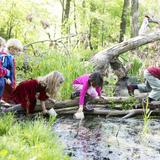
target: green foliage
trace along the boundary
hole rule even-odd
[[[118,39],[119,32],[117,32],[117,27],[119,31],[120,26],[119,28],[121,17],[121,13],[123,2],[122,0],[116,0],[112,1],[106,0],[108,1],[100,0],[99,1],[93,0],[89,0],[87,1],[83,1],[83,3],[81,4],[77,2],[77,6],[78,14],[77,12],[78,17],[80,20],[80,24],[82,24],[79,28],[80,31],[90,34],[91,42],[93,49],[98,49],[101,47],[107,46],[109,42],[117,41]]]
[[[133,76],[138,76],[139,72],[139,70],[142,66],[142,61],[141,63],[140,59],[136,59],[136,58],[132,60],[132,66],[128,73]]]
[[[144,112],[145,110],[143,118],[144,120],[143,132],[144,134],[148,132],[149,131],[148,128],[149,123],[150,119],[151,112],[149,108],[149,100],[147,97],[146,104],[143,106]]]
[[[115,85],[117,81],[116,77],[112,74],[110,74],[108,78],[105,80],[109,83],[108,84],[103,86],[103,91],[104,89],[108,97],[109,96],[111,97],[114,96],[114,91]]]
[[[131,109],[133,109],[133,105],[134,107],[137,103],[138,105],[138,99],[137,101],[134,97],[130,96],[128,100],[128,103],[127,101],[122,104],[122,108],[126,110]]]
[[[83,57],[84,56],[78,55],[78,53],[68,55],[61,53],[60,53],[55,50],[50,49],[48,52],[43,53],[42,49],[41,52],[40,56],[34,57],[36,56],[30,55],[29,58],[29,65],[31,68],[32,69],[26,72],[28,73],[25,74],[21,71],[18,72],[18,79],[25,79],[36,78],[40,76],[43,76],[47,74],[52,71],[56,70],[62,73],[63,73],[64,77],[65,77],[65,81],[62,87],[61,92],[61,97],[64,98],[68,98],[72,91],[72,81],[77,77],[85,73],[90,73],[92,70],[92,66],[87,64],[87,62],[83,61]],[[20,69],[23,65],[22,60],[23,62],[23,55],[21,58],[17,58],[17,63]],[[82,55],[86,54],[84,52],[83,54],[81,50]]]
[[[58,140],[58,139],[53,132],[50,125],[42,119],[38,119],[32,122],[28,121],[29,122],[16,122],[12,115],[7,115],[5,116],[0,118],[1,123],[5,124],[3,125],[8,125],[7,119],[13,123],[14,121],[14,125],[9,125],[9,129],[5,130],[4,134],[0,136],[0,142],[1,140],[0,147],[0,159],[5,160],[17,160],[21,159],[25,160],[32,159],[45,160],[43,159],[51,160],[55,159],[56,160],[68,160],[69,158],[64,154],[63,153],[62,149],[62,145]]]
[[[35,2],[31,0],[27,1],[23,0],[21,1],[17,0],[13,0],[7,1],[9,0],[1,0],[0,11],[1,9],[0,15],[1,19],[0,20],[1,25],[0,28],[0,35],[7,39],[14,37],[15,38],[19,38],[23,42],[28,43],[29,41],[33,41],[37,40],[41,38],[46,38],[48,37],[46,33],[45,29],[43,29],[41,22],[41,20],[45,20],[50,21],[51,18],[53,22],[54,20],[54,16],[51,17],[49,12],[50,11],[46,10],[46,5],[44,5],[35,1]],[[31,22],[26,18],[30,15],[32,18]]]
[[[0,118],[0,136],[1,136],[8,133],[8,132],[14,123],[14,119],[12,114],[8,113],[7,116],[2,116],[2,118]]]

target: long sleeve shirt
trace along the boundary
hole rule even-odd
[[[89,87],[88,82],[90,74],[85,74],[79,77],[74,80],[73,79],[73,84],[79,84],[83,85],[83,87],[81,91],[80,90],[80,94],[79,105],[84,105],[85,96]],[[96,90],[99,96],[101,95],[101,87],[96,87]]]
[[[27,80],[22,82],[16,87],[17,88],[13,91],[12,96],[12,101],[16,103],[17,104],[21,104],[24,109],[29,109],[30,114],[32,111],[33,113],[36,104],[36,100],[37,98],[42,101],[44,101],[48,99],[49,98],[46,93],[46,89],[40,86],[37,80]],[[39,93],[38,97],[36,97],[36,94]]]
[[[15,60],[13,56],[9,53],[4,53],[6,54],[2,53],[0,55],[0,59],[2,63],[3,68],[5,68],[11,73],[7,75],[6,74],[7,78],[9,78],[11,80],[11,84],[12,88],[15,88],[16,83],[15,82],[15,66],[16,68],[15,64]]]

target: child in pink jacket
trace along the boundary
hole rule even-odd
[[[85,97],[87,93],[91,98],[95,99],[93,98],[99,98],[100,95],[101,97],[101,92],[103,84],[103,79],[102,75],[98,72],[95,72],[91,74],[85,74],[79,77],[74,80],[73,81],[73,88],[75,92],[71,95],[71,98],[73,98],[77,96],[80,96],[79,103],[79,108],[77,112],[77,113],[81,113],[82,116],[83,114],[83,109],[86,102],[85,101]],[[76,118],[76,113],[75,116]]]

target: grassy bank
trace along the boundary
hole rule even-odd
[[[0,119],[0,160],[54,160],[68,160],[69,158],[64,154],[62,145],[58,140],[58,139],[51,129],[51,125],[43,119],[41,119],[37,118],[37,119],[33,121],[17,122],[15,118],[14,118],[12,114],[7,114],[9,115],[3,116]]]

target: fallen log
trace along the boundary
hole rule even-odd
[[[58,113],[61,113],[73,110],[76,111],[77,111],[78,107],[78,106],[74,107],[70,107],[66,108],[56,109],[54,110]]]
[[[140,97],[102,97],[104,98],[90,100],[88,103],[92,104],[101,105],[110,105],[110,106],[112,105],[121,104],[125,105],[130,104],[134,104],[138,103],[138,101],[142,98]],[[75,98],[74,100],[69,99],[71,100],[58,101],[54,103],[50,102],[52,101],[47,101],[46,103],[47,109],[49,109],[53,107],[55,109],[59,109],[78,106],[79,104],[79,98]],[[42,110],[39,102],[38,102],[36,107],[35,109],[36,111],[40,111]]]
[[[90,101],[90,103],[97,104],[107,104],[122,103],[127,103],[125,104],[129,103],[132,103],[136,101],[138,99],[139,101],[139,97],[134,98],[136,97],[104,97],[99,99],[94,99]]]
[[[109,117],[112,116],[116,116],[120,117],[127,118],[134,116],[145,114],[146,110],[150,109],[151,115],[160,115],[160,101],[153,101],[152,103],[148,104],[140,103],[141,101],[141,97],[103,97],[103,98],[91,100],[89,103],[94,104],[95,108],[93,112],[85,112],[85,114],[101,115],[105,115]],[[73,114],[76,112],[78,108],[79,98],[75,98],[77,99],[71,100],[59,101],[54,103],[54,102],[48,101],[47,100],[46,105],[49,110],[50,108],[54,108],[59,115],[64,114]],[[42,109],[39,102],[38,101],[36,108],[35,107],[35,112],[39,112],[43,110]],[[124,105],[131,105],[129,106],[133,109],[125,110],[124,109]]]
[[[117,104],[131,104],[131,103],[135,104],[141,101],[142,97],[104,97],[103,95],[103,98],[97,99],[93,99],[88,102],[88,103],[93,104],[100,105]],[[79,104],[79,98],[75,98],[74,100],[68,99],[70,100],[58,101],[54,102],[50,101],[46,101],[46,105],[48,109],[54,107],[52,108],[58,109],[71,107],[80,105]],[[0,105],[3,107],[11,107],[15,104],[8,104],[7,102],[7,106],[2,104]],[[36,109],[40,108],[40,103],[38,100],[37,103]]]
[[[136,98],[132,97],[105,97],[98,99],[89,101],[89,103],[99,105],[115,104],[124,103],[126,104],[133,103],[138,99],[139,101],[139,97]],[[71,107],[78,106],[79,104],[79,98],[75,98],[74,100],[71,100],[57,101],[54,103],[53,103],[50,101],[46,101],[47,110],[48,109],[49,109],[53,107],[55,109],[59,109]],[[41,102],[38,102],[36,108],[35,107],[36,111],[37,111],[41,110],[40,103]]]
[[[55,109],[58,108],[63,108],[61,107],[65,108],[74,106],[78,106],[79,102],[79,98],[76,98],[72,100],[70,99],[71,100],[59,101],[57,102],[53,105],[52,105]]]
[[[111,67],[115,64],[114,66],[117,66],[117,61],[113,62],[114,60],[115,59],[122,54],[130,50],[132,50],[141,46],[155,41],[160,40],[160,31],[159,31],[152,33],[141,36],[139,36],[135,37],[123,42],[116,44],[113,46],[109,48],[103,50],[99,52],[92,57],[90,61],[92,62],[95,67],[95,70],[105,74],[107,69],[108,69],[109,64],[112,63]],[[126,71],[123,66],[119,69],[118,69],[121,65],[120,66],[118,65],[117,69],[119,70],[123,70],[121,72],[124,76],[122,76],[123,78],[126,75]],[[115,70],[115,67],[112,69]]]
[[[93,112],[84,112],[84,114],[89,115],[100,115],[104,116],[104,115],[108,117],[122,117],[124,119],[129,118],[134,116],[143,115],[147,112],[146,111],[145,109],[140,109],[124,110],[110,110],[95,108]],[[160,110],[158,109],[153,110],[149,111],[151,112],[150,115],[151,115],[154,116],[152,115],[160,116]],[[77,111],[72,110],[71,111],[67,111],[60,114],[64,115],[73,114]]]
[[[80,107],[76,106],[72,106],[74,107],[60,108],[62,109],[56,109],[54,110],[58,113],[62,113],[68,111],[73,111],[71,110],[76,111],[78,111],[76,110]],[[94,105],[94,108],[105,109],[113,109],[113,108],[107,105],[96,105],[98,104]],[[118,110],[122,110],[122,108],[123,110],[122,105],[118,105],[114,106],[114,109]]]

